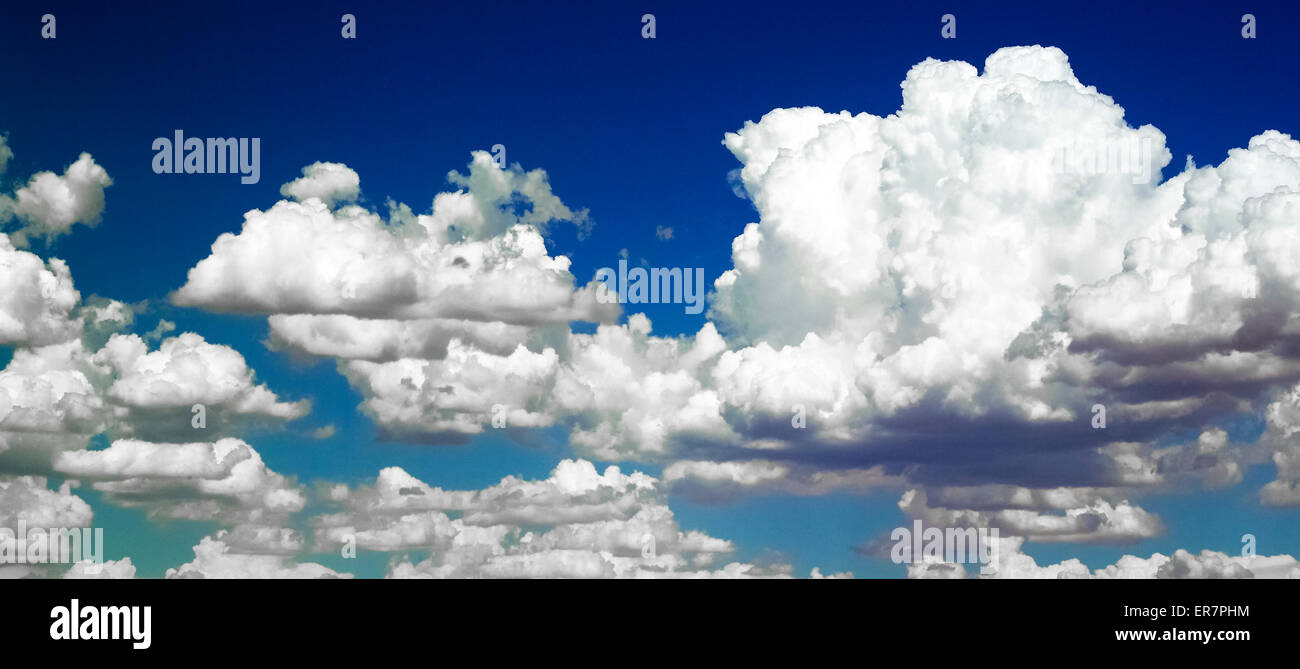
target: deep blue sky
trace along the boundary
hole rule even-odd
[[[709,280],[730,266],[730,242],[757,214],[726,182],[738,163],[721,145],[722,136],[774,108],[808,105],[887,115],[901,104],[899,84],[911,66],[927,57],[965,60],[978,66],[1002,45],[1043,44],[1064,49],[1079,79],[1116,98],[1133,126],[1151,122],[1166,134],[1176,170],[1188,153],[1200,164],[1214,163],[1264,129],[1297,131],[1300,80],[1290,72],[1300,52],[1300,14],[1291,3],[1044,3],[593,2],[327,3],[231,3],[158,7],[126,3],[11,3],[1,10],[0,125],[14,152],[3,189],[39,170],[60,170],[86,150],[113,176],[103,223],[33,250],[66,259],[81,292],[155,304],[137,323],[143,333],[164,317],[242,352],[263,381],[286,397],[312,396],[314,414],[284,433],[249,437],[272,468],[305,480],[322,477],[355,482],[392,463],[443,487],[482,487],[510,474],[542,478],[567,451],[562,433],[540,450],[486,437],[468,447],[438,448],[376,443],[372,425],[357,414],[358,397],[328,362],[308,365],[264,349],[265,319],[210,315],[166,306],[165,299],[221,232],[238,230],[245,210],[273,205],[280,186],[312,161],[341,161],[359,172],[365,201],[379,207],[389,197],[426,211],[450,169],[464,169],[471,150],[505,144],[509,161],[547,170],[555,192],[571,207],[589,209],[596,225],[586,241],[557,228],[551,252],[569,254],[580,280],[617,261],[620,248],[657,266],[704,266]],[[671,500],[682,525],[737,541],[742,559],[770,547],[793,559],[798,573],[850,569],[861,576],[898,576],[897,566],[860,557],[848,548],[901,522],[894,493],[805,499],[758,498],[716,507]],[[1259,509],[1252,496],[1272,472],[1257,471],[1227,493],[1142,502],[1165,517],[1172,535],[1123,548],[1032,547],[1041,562],[1077,555],[1096,568],[1122,554],[1206,548],[1236,552],[1242,532],[1266,533],[1291,545],[1260,545],[1260,553],[1297,552],[1300,542],[1292,515]],[[184,178],[151,172],[151,141],[180,127],[193,136],[262,137],[261,183],[243,186],[232,174]],[[96,505],[99,521],[128,536],[193,535],[148,555],[111,540],[148,576],[190,559],[189,547],[211,528],[179,523],[159,530],[131,512]],[[693,332],[705,321],[673,305],[647,308],[658,334]],[[1239,17],[1248,10],[1258,16],[1259,39],[1241,40]],[[958,39],[939,39],[940,16],[951,11],[958,18]],[[358,40],[341,40],[339,16],[351,12],[358,18]],[[304,436],[327,421],[340,427],[334,439],[315,443]],[[40,40],[40,15],[57,15],[58,39]],[[641,14],[657,16],[657,39],[641,40]],[[656,240],[659,225],[675,228],[674,240]]]

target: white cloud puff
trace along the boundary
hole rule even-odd
[[[302,169],[303,176],[282,186],[280,192],[282,196],[290,197],[300,202],[313,198],[321,200],[327,207],[333,207],[336,202],[347,202],[355,200],[359,194],[359,176],[354,170],[340,163],[317,162]]]
[[[1087,578],[1110,579],[1300,578],[1300,564],[1290,555],[1264,556],[1229,556],[1221,552],[1206,550],[1197,555],[1178,548],[1171,557],[1156,553],[1147,559],[1126,554],[1114,564],[1090,572],[1086,566],[1077,559],[1040,567],[1034,559],[1021,551],[1022,538],[1002,538],[998,551],[999,568],[992,576],[996,578]]]
[[[93,518],[93,511],[85,501],[73,493],[71,484],[66,482],[56,490],[49,489],[46,478],[33,476],[0,478],[0,527],[15,531],[18,522],[22,521],[30,528],[73,528],[89,526]]]
[[[516,427],[537,427],[551,424],[550,416],[537,411],[538,394],[553,382],[557,359],[553,350],[534,353],[520,345],[508,356],[493,355],[471,348],[453,339],[444,360],[406,358],[384,363],[353,361],[347,364],[346,373],[366,397],[362,407],[390,436],[425,441],[460,441],[466,435],[478,433],[498,415],[505,425]]]
[[[697,531],[680,531],[657,480],[638,472],[626,474],[612,465],[602,473],[586,460],[564,460],[545,480],[529,481],[510,476],[483,490],[453,491],[434,488],[396,467],[384,469],[372,486],[332,490],[330,498],[343,508],[315,519],[317,545],[322,548],[351,544],[362,550],[391,551],[428,550],[431,555],[423,561],[395,561],[388,575],[395,578],[483,577],[487,578],[724,577],[789,576],[789,568],[732,562],[716,570],[710,567],[719,556],[734,552],[732,543]]]
[[[306,507],[306,494],[296,483],[266,466],[259,453],[243,440],[229,438],[210,443],[180,444],[159,444],[121,439],[105,450],[63,455],[56,464],[72,474],[100,480],[92,485],[112,503],[145,509],[150,517],[216,521],[229,525],[268,525],[277,523]]]
[[[100,378],[82,349],[79,341],[74,341],[32,349],[18,349],[5,369],[0,370],[0,471],[47,471],[50,458],[57,452],[86,448],[91,438],[105,427],[105,404],[95,382]]]
[[[1039,542],[1104,543],[1130,543],[1138,540],[1163,535],[1164,526],[1158,517],[1125,500],[1113,503],[1100,498],[1075,507],[1060,509],[1062,513],[1047,512],[1038,508],[1015,508],[1015,504],[1005,504],[1013,508],[1005,508],[989,499],[980,500],[987,510],[957,509],[929,506],[925,491],[911,490],[903,495],[898,505],[909,517],[921,519],[926,525],[949,528],[998,528],[1001,534],[1020,537]]]
[[[49,172],[41,172],[31,177],[28,184],[17,191],[10,206],[12,210],[26,225],[19,234],[25,236],[40,236],[52,239],[69,231],[74,224],[79,223],[94,226],[100,221],[105,205],[104,189],[113,183],[106,170],[97,164],[88,153],[82,153],[78,159],[67,168],[62,176]]]
[[[71,315],[80,298],[80,294],[74,287],[70,272],[66,263],[56,258],[47,262],[32,253],[16,249],[8,236],[0,233],[0,344],[43,345],[65,341],[80,334],[80,325]]]
[[[105,395],[118,409],[116,414],[124,433],[163,438],[194,434],[191,410],[196,403],[204,406],[206,429],[227,433],[240,419],[259,418],[291,420],[304,416],[310,409],[310,401],[285,402],[264,385],[255,384],[253,372],[238,352],[227,346],[210,344],[194,332],[163,340],[157,350],[150,352],[146,343],[137,335],[113,335],[93,359],[113,370],[115,376]]]
[[[312,355],[383,362],[406,358],[441,359],[446,357],[451,340],[456,339],[479,350],[498,355],[507,355],[526,342],[534,332],[532,328],[500,322],[481,322],[451,319],[417,319],[413,320],[365,319],[342,314],[326,315],[276,314],[269,317],[271,342],[274,347]]]
[[[345,314],[369,318],[444,318],[524,324],[608,319],[618,312],[596,301],[594,287],[575,289],[567,257],[549,257],[537,225],[556,217],[579,217],[551,195],[543,173],[495,169],[485,153],[477,152],[468,177],[452,172],[452,179],[470,190],[440,194],[430,215],[413,216],[405,207],[395,207],[394,221],[385,222],[377,215],[355,205],[332,211],[320,201],[280,202],[267,211],[249,211],[239,235],[225,234],[214,243],[211,255],[191,269],[187,282],[172,297],[177,304],[248,313]],[[533,205],[524,212],[514,213],[516,198]]]
[[[235,464],[250,457],[251,451],[246,444],[234,439],[225,439],[222,444],[212,443],[166,444],[125,439],[116,441],[106,449],[90,451],[86,450],[63,452],[54,461],[54,469],[62,474],[83,479],[128,479],[141,477],[191,479],[218,479],[227,476]]]
[[[135,579],[136,569],[130,557],[119,560],[108,560],[97,564],[87,560],[80,561],[72,565],[63,576],[64,579]]]
[[[204,578],[209,579],[296,579],[351,578],[351,574],[341,573],[315,563],[298,563],[286,556],[242,553],[232,550],[220,534],[217,538],[205,537],[194,547],[195,559],[178,567],[168,569],[164,578],[173,579]]]

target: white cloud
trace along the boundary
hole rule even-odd
[[[355,171],[340,163],[317,162],[302,169],[302,177],[283,185],[280,190],[282,196],[292,198],[300,202],[313,198],[319,199],[328,207],[332,208],[336,202],[352,202],[359,196],[359,176]]]
[[[136,569],[129,557],[119,560],[107,560],[100,564],[95,564],[88,560],[84,560],[76,563],[62,576],[66,579],[135,579]]]
[[[1103,543],[1126,543],[1162,535],[1165,528],[1158,517],[1124,500],[1114,502],[1098,499],[1084,505],[1062,509],[1063,513],[1053,513],[1031,508],[1000,508],[983,500],[989,510],[955,509],[929,506],[926,492],[919,490],[908,490],[899,502],[899,506],[909,517],[921,519],[925,525],[949,528],[998,528],[1001,534],[1021,537],[1040,542]]]
[[[738,441],[721,413],[723,407],[718,392],[706,387],[706,368],[726,346],[712,324],[707,324],[692,338],[669,339],[650,336],[651,322],[641,314],[634,314],[624,326],[601,325],[593,335],[570,334],[563,364],[559,370],[551,402],[557,412],[573,417],[574,425],[569,440],[578,452],[604,459],[634,458],[666,453],[671,449],[670,436],[687,436],[725,444]]]
[[[486,153],[476,152],[468,177],[453,172],[450,179],[469,190],[439,194],[431,214],[414,216],[405,207],[396,207],[390,222],[358,206],[347,206],[333,212],[320,201],[280,202],[267,211],[249,211],[239,235],[225,234],[214,243],[211,255],[191,269],[187,282],[172,297],[177,304],[248,313],[337,314],[390,319],[448,318],[525,324],[613,318],[618,309],[597,303],[593,287],[575,288],[567,257],[549,257],[538,226],[552,219],[582,220],[551,194],[543,173],[495,169]],[[515,214],[516,198],[533,206]]]
[[[778,565],[763,567],[733,561],[718,569],[710,568],[719,557],[734,553],[733,543],[695,531],[680,531],[657,479],[639,473],[625,474],[613,465],[601,473],[587,460],[564,460],[545,480],[531,481],[511,477],[483,490],[449,491],[432,487],[395,467],[384,469],[371,487],[333,489],[328,498],[342,506],[340,512],[316,517],[316,540],[322,551],[352,542],[358,549],[382,551],[429,550],[427,560],[394,562],[389,575],[396,578],[486,577],[490,578],[723,577],[789,576],[789,567]]]
[[[996,559],[996,570],[981,577],[1000,579],[1145,579],[1300,578],[1300,562],[1290,555],[1261,556],[1231,556],[1217,551],[1203,550],[1198,555],[1179,548],[1170,556],[1154,552],[1148,559],[1126,554],[1113,564],[1090,571],[1086,565],[1076,558],[1041,566],[1022,550],[1025,538],[1012,536],[993,539],[997,545],[991,553]],[[972,574],[960,565],[930,557],[907,566],[907,578],[969,578]]]
[[[104,189],[113,183],[104,168],[95,163],[89,153],[82,153],[77,161],[67,168],[62,176],[49,172],[41,172],[32,176],[28,184],[17,191],[11,204],[13,213],[27,224],[18,235],[22,238],[29,236],[41,236],[51,239],[68,232],[76,222],[92,226],[99,222],[105,207]]]
[[[1260,442],[1273,451],[1271,456],[1277,472],[1276,479],[1265,485],[1260,494],[1262,503],[1271,506],[1300,506],[1300,384],[1283,393],[1266,408],[1266,431]]]
[[[268,318],[273,346],[307,354],[356,360],[389,361],[405,358],[441,359],[446,357],[449,345],[454,338],[489,353],[507,355],[526,342],[532,333],[532,328],[500,322],[483,322],[449,319],[417,319],[413,320],[365,319],[344,315],[275,314]]]
[[[122,506],[143,508],[153,518],[219,521],[226,525],[247,524],[269,525],[277,523],[306,507],[306,496],[299,485],[268,468],[257,451],[243,440],[229,438],[210,443],[188,444],[156,444],[127,440],[116,441],[107,451],[65,455],[58,464],[77,474],[106,479],[92,484],[111,502]]]
[[[109,391],[111,397],[125,404],[138,407],[185,406],[195,403],[229,404],[239,411],[265,413],[282,417],[296,417],[302,413],[300,408],[278,402],[273,394],[263,386],[253,386],[251,370],[247,368],[241,355],[228,347],[210,344],[196,333],[185,333],[179,336],[164,340],[158,350],[150,352],[141,338],[135,335],[114,335],[96,357],[117,371],[118,376]]]
[[[999,568],[994,578],[1054,578],[1149,579],[1224,578],[1300,578],[1300,564],[1290,555],[1237,557],[1206,549],[1198,555],[1179,548],[1171,557],[1156,553],[1147,559],[1126,554],[1114,564],[1089,572],[1086,566],[1076,559],[1041,567],[1029,556],[1021,552],[1022,540],[1018,538],[1004,538],[999,548]]]
[[[170,332],[176,330],[176,323],[160,318],[154,329],[142,336],[142,339],[146,342],[155,342],[160,341]]]
[[[228,432],[241,421],[253,418],[292,420],[306,415],[310,408],[310,401],[285,402],[264,385],[255,384],[253,372],[238,352],[227,346],[210,344],[200,335],[188,332],[162,341],[158,349],[150,352],[146,343],[137,335],[114,335],[94,357],[95,361],[112,369],[116,377],[105,393],[117,408],[116,416],[124,433],[160,438],[189,438],[196,433],[192,421],[191,409],[196,403],[204,406],[206,427],[216,432]]]
[[[8,236],[0,233],[0,344],[43,345],[65,341],[80,335],[80,325],[71,315],[80,298],[78,291],[74,288],[70,272],[66,263],[56,258],[46,262],[34,254],[16,249]]]
[[[106,449],[91,451],[73,451],[60,453],[54,461],[54,469],[62,474],[78,478],[116,480],[135,478],[219,479],[228,476],[235,464],[251,457],[251,449],[237,439],[226,439],[216,443],[165,444],[124,439],[116,441]]]
[[[103,349],[91,355],[77,338],[55,345],[16,349],[11,361],[0,373],[0,471],[53,472],[55,463],[74,472],[87,465],[95,469],[149,441],[175,441],[219,438],[240,430],[252,420],[287,420],[305,415],[309,402],[284,402],[263,385],[256,385],[241,356],[230,348],[205,343],[200,336],[189,333],[163,342],[159,350],[150,353],[138,335],[113,335]],[[119,449],[84,451],[96,433],[110,436],[134,436],[145,441],[128,440]],[[134,466],[147,466],[152,459],[167,460],[170,450],[130,456]],[[204,430],[194,428],[192,404],[205,405]]]
[[[384,363],[374,363],[360,360],[347,363],[345,373],[364,394],[363,410],[378,423],[389,436],[424,441],[459,441],[466,435],[480,433],[498,413],[509,427],[537,427],[551,424],[551,417],[538,410],[538,396],[553,383],[557,360],[556,354],[551,348],[536,354],[521,346],[508,356],[493,355],[469,347],[453,339],[444,360],[406,358]]]
[[[49,489],[45,478],[33,476],[0,478],[0,527],[15,531],[18,522],[22,521],[30,528],[73,528],[90,526],[94,513],[85,501],[73,493],[71,484],[66,482],[57,490]]]
[[[305,546],[305,539],[299,532],[291,528],[264,525],[246,524],[237,526],[232,529],[219,532],[216,538],[228,546],[231,552],[259,555],[294,555],[302,552]]]
[[[0,471],[45,471],[53,454],[62,451],[86,448],[91,438],[104,428],[104,401],[91,379],[97,374],[80,347],[80,342],[75,341],[32,349],[18,349],[5,369],[0,370]]]
[[[865,492],[880,487],[895,487],[901,484],[901,479],[886,474],[883,466],[862,469],[820,470],[765,460],[755,460],[720,462],[681,460],[672,463],[664,469],[663,477],[673,490],[697,499],[709,501],[726,499],[744,494],[765,493],[783,493],[799,495],[819,495],[841,491]]]
[[[290,579],[351,578],[351,574],[341,573],[315,563],[300,563],[281,555],[250,554],[236,552],[223,541],[223,535],[219,534],[217,538],[205,537],[194,547],[195,559],[178,567],[168,569],[165,577],[169,579],[199,578],[232,579]]]

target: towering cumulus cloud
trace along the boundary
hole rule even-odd
[[[725,144],[743,164],[741,180],[760,217],[732,242],[733,267],[715,281],[709,323],[692,342],[651,338],[643,322],[570,339],[558,409],[578,411],[574,443],[604,455],[673,459],[709,452],[728,459],[784,460],[793,473],[809,467],[845,468],[884,464],[920,484],[1114,487],[1190,475],[1211,460],[1231,479],[1235,457],[1253,457],[1208,435],[1198,459],[1148,445],[1176,429],[1215,430],[1214,421],[1299,378],[1292,337],[1297,287],[1285,257],[1294,238],[1300,144],[1277,132],[1264,132],[1217,167],[1191,168],[1164,182],[1158,176],[1171,159],[1162,134],[1153,127],[1130,128],[1116,102],[1076,79],[1063,52],[1036,47],[1003,49],[989,58],[982,74],[966,63],[927,61],[914,67],[903,84],[903,107],[888,117],[807,108],[778,110],[726,137]],[[676,379],[669,391],[627,394],[625,403],[612,403],[620,369],[636,370],[625,378]],[[688,346],[694,355],[689,366],[663,353]],[[717,482],[723,470],[695,464],[676,473],[706,472]],[[1104,165],[1108,156],[1128,152],[1128,161]],[[721,331],[727,344],[702,348]]]

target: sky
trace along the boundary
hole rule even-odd
[[[587,575],[727,572],[896,578],[930,571],[895,563],[878,546],[917,517],[938,525],[1001,526],[1014,575],[1100,570],[1129,555],[1163,569],[1274,571],[1238,557],[1249,533],[1262,557],[1300,552],[1300,450],[1288,430],[1298,369],[1291,325],[1300,290],[1285,261],[1300,210],[1300,145],[1293,142],[1300,83],[1283,73],[1299,54],[1300,12],[1284,4],[1162,3],[1102,8],[1095,3],[555,3],[224,3],[220,6],[61,3],[0,9],[1,73],[0,223],[10,242],[0,357],[10,375],[0,407],[1,519],[37,518],[48,503],[106,530],[106,558],[129,561],[135,575]],[[633,267],[702,268],[711,295],[704,314],[673,304],[596,304],[587,283],[623,258]],[[237,174],[156,174],[154,140],[181,129],[189,137],[259,138],[259,181],[244,185]],[[1149,184],[1118,174],[1059,174],[1032,160],[1096,144],[1153,147]],[[389,341],[383,352],[322,351],[322,332],[347,332],[355,349]],[[213,425],[200,433],[190,424],[192,403],[215,407]],[[490,424],[495,404],[521,410],[504,430]],[[794,406],[808,407],[809,427],[790,432]],[[1090,426],[1096,402],[1110,412],[1104,433]],[[471,501],[441,499],[445,491],[483,491]],[[41,37],[45,13],[56,16],[56,38]],[[343,14],[355,16],[355,40],[341,36]],[[1256,37],[1242,38],[1244,13],[1255,16]],[[954,15],[955,38],[943,38],[944,14]],[[645,13],[654,14],[654,39],[643,38]]]

